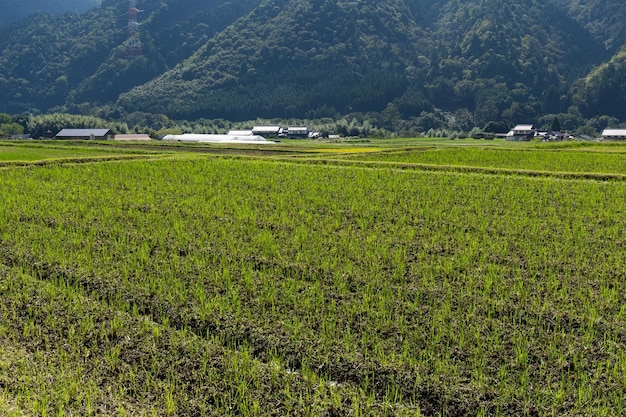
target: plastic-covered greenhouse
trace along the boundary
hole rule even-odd
[[[243,143],[266,144],[272,144],[276,142],[265,139],[263,136],[255,135],[236,135],[214,134],[183,134],[181,135],[167,135],[162,138],[164,140],[169,140],[187,142],[198,142],[221,143]]]

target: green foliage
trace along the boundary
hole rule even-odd
[[[124,56],[126,3],[105,0],[100,7],[82,14],[37,15],[21,26],[0,27],[0,95],[9,98],[0,104],[0,112],[50,112],[89,114],[119,119],[133,113],[164,114],[173,119],[227,119],[235,122],[258,118],[340,118],[354,113],[383,115],[377,121],[380,128],[394,133],[444,128],[467,131],[497,119],[508,123],[535,122],[546,114],[579,113],[587,119],[605,114],[625,121],[623,53],[619,52],[625,29],[622,1],[576,0],[524,1],[502,0],[471,2],[458,0],[392,1],[268,0],[190,0],[145,0],[141,5],[141,33],[144,55],[129,62]],[[421,114],[448,114],[443,123]],[[392,117],[383,116],[390,104],[398,113]]]
[[[6,137],[12,135],[17,135],[21,134],[25,131],[24,130],[22,126],[16,123],[8,123],[4,124],[0,124],[0,137]]]
[[[141,29],[144,57],[131,62],[124,59],[124,50],[127,2],[104,1],[102,6],[79,15],[75,13],[60,15],[36,15],[23,25],[0,27],[0,95],[11,98],[0,104],[0,110],[12,113],[47,111],[53,108],[59,111],[83,112],[93,114],[96,107],[115,102],[119,94],[147,81],[166,71],[167,67],[186,58],[212,36],[257,4],[259,0],[213,1],[199,1],[173,0],[166,4],[157,0],[140,1],[142,25]],[[151,33],[164,35],[155,39]],[[188,32],[181,33],[182,26]]]
[[[76,129],[83,128],[108,128],[112,130],[116,133],[128,133],[128,127],[124,122],[108,121],[97,117],[91,116],[76,115],[66,114],[54,113],[43,115],[29,115],[22,118],[20,120],[25,130],[34,138],[42,138],[46,136],[46,132],[49,131],[54,135],[64,128],[72,128]]]
[[[20,124],[14,122],[10,115],[4,113],[0,113],[0,138],[4,137],[8,137],[14,135],[22,134],[24,130],[23,126],[19,125]]]
[[[23,0],[16,2],[9,0],[0,0],[0,10],[4,10],[0,18],[0,25],[22,20],[34,14],[43,12],[50,13],[61,13],[71,11],[84,11],[89,8],[95,7],[100,4],[100,0]]]
[[[121,97],[120,103],[123,108],[134,107],[140,102],[157,111],[184,118],[194,118],[204,115],[216,116],[236,120],[258,117],[296,117],[308,114],[349,113],[355,111],[380,110],[407,89],[405,70],[416,51],[406,56],[406,47],[420,32],[400,1],[374,5],[365,2],[356,9],[345,2],[294,2],[287,7],[274,0],[260,7],[216,37],[184,63],[156,80]]]
[[[174,127],[175,128],[167,128],[161,129],[155,132],[155,137],[160,138],[167,135],[180,135],[184,133],[182,129]]]
[[[550,129],[551,131],[560,132],[561,130],[561,124],[559,119],[556,115],[552,122]]]
[[[606,63],[599,66],[584,79],[580,83],[575,86],[575,102],[581,110],[584,115],[589,117],[597,115],[609,115],[625,121],[626,119],[626,45]]]
[[[483,130],[484,132],[493,133],[507,133],[512,126],[506,121],[502,120],[500,121],[490,121],[484,126]]]
[[[598,0],[555,0],[555,3],[561,5],[567,9],[569,15],[573,17],[584,29],[588,31],[612,53],[617,52],[624,44],[624,36],[626,33],[626,28],[623,24],[626,19],[626,11],[622,3],[610,1]],[[575,28],[572,30],[579,30],[582,28]]]

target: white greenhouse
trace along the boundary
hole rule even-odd
[[[168,140],[184,142],[195,142],[218,143],[229,143],[252,144],[273,144],[273,141],[266,140],[263,136],[255,135],[243,135],[239,136],[235,135],[213,134],[183,134],[181,135],[167,135],[162,138],[164,140]]]

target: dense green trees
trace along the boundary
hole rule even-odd
[[[60,13],[70,11],[83,11],[96,6],[100,5],[100,0],[21,0],[17,2],[9,0],[0,0],[0,10],[2,10],[0,17],[0,24],[4,24],[21,20],[34,14],[43,12],[50,13]]]
[[[10,137],[11,135],[15,135],[22,134],[24,130],[22,126],[14,122],[10,115],[4,113],[0,113],[0,138]]]
[[[589,119],[605,116],[626,122],[626,55],[621,44],[625,27],[621,0],[551,0],[546,2],[502,0],[471,2],[459,0],[391,0],[383,2],[360,0],[141,0],[141,36],[145,55],[130,61],[124,58],[126,3],[105,0],[100,8],[78,16],[75,12],[59,16],[39,15],[20,26],[0,26],[0,97],[0,110],[10,114],[50,112],[96,115],[104,119],[131,120],[141,113],[142,121],[130,120],[131,128],[169,129],[148,115],[166,115],[173,120],[226,119],[235,122],[258,118],[307,119],[356,117],[368,119],[372,128],[392,132],[422,132],[444,128],[459,132],[495,124],[538,123],[546,115],[564,115],[560,120],[576,120],[576,128],[590,124]]]
[[[70,13],[62,15],[39,14],[20,25],[0,26],[0,97],[6,98],[0,104],[0,110],[11,114],[52,110],[95,113],[95,108],[114,103],[120,94],[137,85],[143,84],[187,57],[210,38],[260,2],[260,0],[205,1],[171,0],[166,3],[156,0],[141,0],[137,3],[145,10],[141,15],[141,34],[144,56],[132,63],[124,59],[124,43],[126,39],[127,2],[104,1],[101,7],[82,14]]]
[[[19,115],[14,117],[15,123],[33,138],[45,138],[48,131],[53,135],[65,128],[107,128],[111,129],[116,133],[127,133],[129,129],[125,122],[106,120],[92,116],[75,115],[58,113],[52,113],[41,115]]]
[[[476,3],[450,0],[436,7],[433,2],[408,3],[401,0],[377,3],[312,0],[295,2],[274,0],[267,2],[210,41],[188,60],[158,78],[123,95],[117,104],[130,111],[141,104],[176,117],[223,117],[238,120],[254,117],[296,117],[301,115],[383,111],[391,101],[404,119],[415,117],[436,107],[451,112],[463,109],[473,114],[474,124],[483,125],[492,120],[535,120],[544,112],[563,112],[571,103],[567,90],[577,73],[571,69],[589,67],[602,60],[602,46],[592,36],[552,3],[497,1]],[[423,15],[431,16],[432,20],[424,21]]]
[[[599,66],[587,77],[583,79],[574,86],[574,102],[583,114],[588,117],[600,114],[609,115],[616,117],[622,120],[626,120],[626,45],[606,63]]]

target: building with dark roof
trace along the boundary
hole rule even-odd
[[[309,136],[309,131],[308,127],[304,126],[296,126],[294,127],[288,127],[287,134],[288,138],[308,138]]]
[[[283,134],[283,129],[279,126],[254,126],[252,130],[252,134],[261,136],[266,137],[278,137],[278,136]]]
[[[72,140],[108,140],[113,138],[113,132],[109,129],[63,129],[55,135],[55,139]]]

